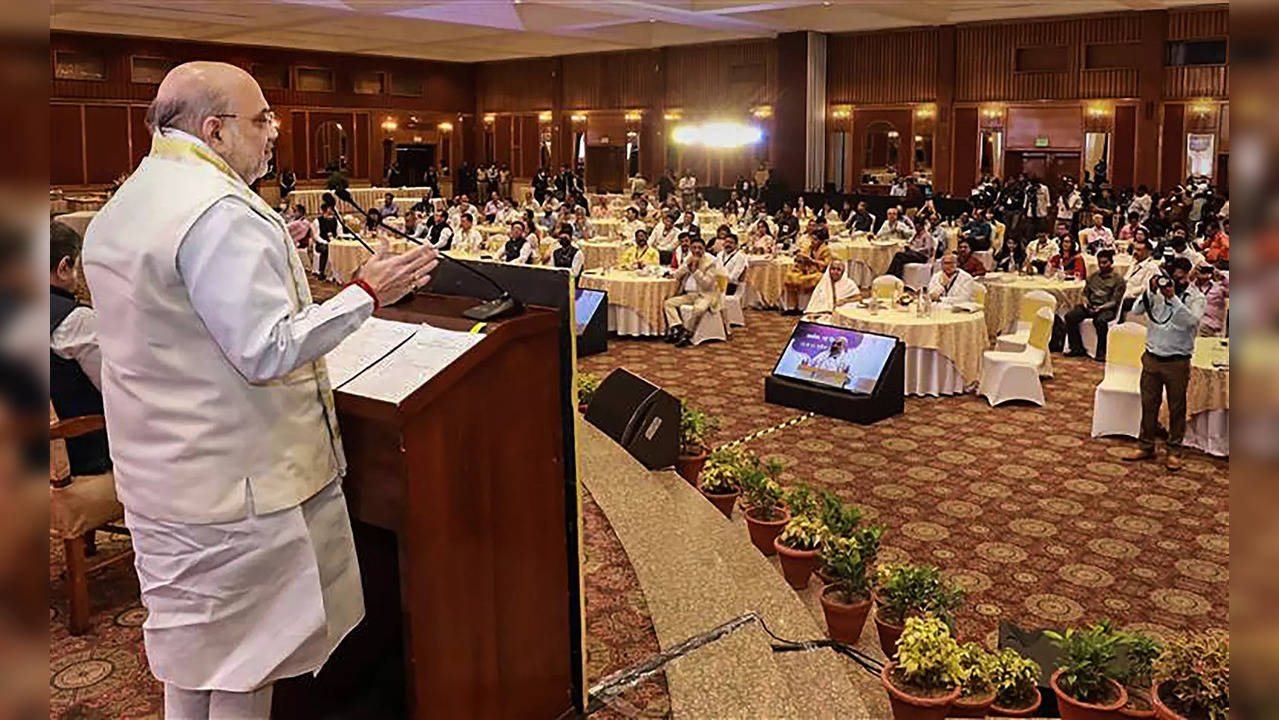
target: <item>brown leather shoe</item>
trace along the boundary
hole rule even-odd
[[[1141,447],[1128,455],[1122,456],[1121,460],[1132,462],[1151,460],[1156,458],[1155,448],[1152,446],[1147,447]]]
[[[1179,454],[1170,451],[1166,454],[1165,461],[1165,466],[1168,471],[1177,471],[1183,468],[1183,464]]]

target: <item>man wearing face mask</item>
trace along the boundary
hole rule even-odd
[[[1190,372],[1190,360],[1205,308],[1205,299],[1202,293],[1188,281],[1192,266],[1186,258],[1174,258],[1171,263],[1171,274],[1162,273],[1156,276],[1134,304],[1133,312],[1146,311],[1149,321],[1140,384],[1142,411],[1138,450],[1124,458],[1127,462],[1156,459],[1155,445],[1159,422],[1159,412],[1166,391],[1169,410],[1169,429],[1165,462],[1166,468],[1172,472],[1183,467],[1179,455],[1186,428],[1187,391]]]
[[[1197,267],[1204,262],[1204,256],[1189,242],[1185,226],[1179,225],[1174,227],[1171,235],[1168,240],[1168,245],[1176,257],[1184,258],[1189,261],[1192,267]]]
[[[143,631],[149,668],[164,685],[166,718],[268,718],[274,681],[319,670],[339,642],[364,616],[360,576],[341,482],[346,466],[324,355],[363,324],[377,308],[394,302],[429,280],[437,254],[427,246],[394,256],[386,244],[360,268],[358,279],[324,303],[313,303],[304,270],[283,222],[249,186],[265,174],[277,136],[274,115],[252,75],[228,63],[195,62],[178,65],[164,78],[147,113],[152,149],[89,226],[82,263],[96,305],[103,395],[117,492],[130,531],[142,601],[148,612]]]

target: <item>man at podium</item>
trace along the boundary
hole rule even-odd
[[[394,302],[428,281],[437,259],[429,246],[393,257],[386,245],[365,263],[354,283],[323,304],[313,304],[304,270],[282,221],[249,186],[265,174],[277,135],[274,115],[252,75],[227,63],[192,62],[175,67],[162,82],[146,118],[153,135],[150,153],[88,227],[83,260],[98,313],[103,392],[117,487],[134,547],[143,603],[149,612],[143,635],[151,670],[165,686],[165,717],[186,719],[214,717],[267,718],[275,680],[318,670],[338,643],[364,617],[363,596],[342,483],[345,463],[324,356],[382,305]]]

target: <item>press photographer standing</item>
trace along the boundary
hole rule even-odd
[[[1142,411],[1138,450],[1124,459],[1130,461],[1154,459],[1159,410],[1166,390],[1169,408],[1169,429],[1165,466],[1169,471],[1179,470],[1182,466],[1179,454],[1186,427],[1187,391],[1191,357],[1205,307],[1205,299],[1202,293],[1189,282],[1191,261],[1178,257],[1171,262],[1171,273],[1160,273],[1152,279],[1148,288],[1134,303],[1133,311],[1145,310],[1149,320],[1140,384]]]

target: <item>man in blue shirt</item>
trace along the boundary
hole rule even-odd
[[[1149,287],[1134,301],[1133,312],[1146,311],[1149,321],[1140,385],[1142,412],[1138,451],[1124,458],[1129,461],[1154,459],[1159,410],[1166,390],[1169,409],[1169,429],[1165,466],[1171,472],[1183,467],[1179,455],[1186,426],[1187,390],[1190,372],[1190,362],[1205,306],[1204,295],[1189,282],[1190,260],[1177,257],[1171,264],[1171,278],[1163,272],[1152,279]]]

